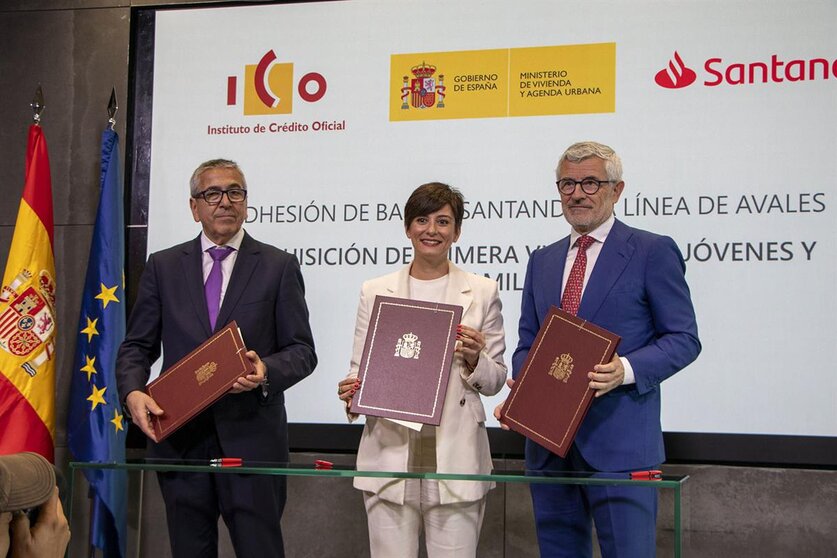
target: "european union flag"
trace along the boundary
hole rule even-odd
[[[118,151],[118,135],[109,127],[102,133],[101,192],[91,247],[79,320],[77,345],[72,376],[67,430],[69,448],[76,460],[86,462],[125,462],[126,422],[118,396],[115,375],[115,363],[118,349],[125,335],[123,184]],[[115,470],[84,469],[90,488],[92,545],[102,550],[105,558],[124,557],[126,545],[126,502],[127,472]]]

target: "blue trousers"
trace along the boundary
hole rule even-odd
[[[656,556],[656,544],[657,490],[651,487],[613,486],[591,486],[531,483],[530,487],[533,503],[540,554],[542,558],[590,558],[592,554],[592,525],[594,520],[602,558],[647,558]],[[565,459],[551,453],[542,471],[593,471],[573,445]]]

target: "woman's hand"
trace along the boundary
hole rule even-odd
[[[350,377],[342,380],[338,383],[338,397],[348,405],[351,401],[352,397],[360,386],[360,380],[356,377]]]
[[[460,323],[457,327],[457,340],[459,342],[456,350],[462,354],[468,368],[472,373],[478,364],[480,353],[485,347],[485,337],[483,333],[469,326]]]

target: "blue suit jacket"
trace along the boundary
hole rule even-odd
[[[255,240],[245,233],[218,316],[216,329],[220,329],[232,320],[236,320],[248,348],[257,352],[266,365],[269,383],[266,397],[260,389],[238,394],[228,394],[160,444],[149,443],[149,455],[157,457],[177,458],[213,432],[205,427],[212,422],[225,455],[243,457],[254,460],[279,462],[288,460],[287,427],[283,392],[312,372],[317,362],[304,294],[303,282],[298,262],[291,254]],[[116,365],[117,380],[121,401],[130,391],[145,389],[151,365],[159,358],[162,346],[164,371],[212,335],[203,287],[201,243],[198,238],[151,255],[145,267],[134,306],[128,324],[126,337],[120,348]]]
[[[637,384],[621,386],[594,401],[577,434],[575,445],[590,466],[602,471],[620,471],[642,469],[661,463],[665,460],[660,419],[660,383],[692,362],[701,351],[695,315],[685,277],[685,265],[681,253],[672,239],[628,226],[616,220],[601,250],[581,301],[577,315],[622,336],[617,352],[632,364]],[[518,346],[513,357],[513,376],[517,374],[551,304],[560,307],[561,288],[569,241],[568,236],[557,242],[533,252],[529,260],[522,298]],[[527,439],[526,452],[527,469],[541,469],[549,451]]]

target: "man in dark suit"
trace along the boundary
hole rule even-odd
[[[311,373],[317,362],[299,265],[292,255],[251,238],[242,228],[246,212],[247,185],[242,172],[234,162],[221,159],[202,163],[192,175],[190,205],[195,222],[201,222],[203,233],[193,240],[150,255],[141,279],[138,294],[116,362],[119,394],[134,422],[150,439],[148,457],[193,460],[206,465],[211,458],[238,457],[249,461],[288,462],[288,435],[283,392]],[[160,473],[158,477],[166,507],[172,553],[175,558],[217,557],[217,521],[222,515],[238,557],[284,557],[280,521],[287,495],[284,476],[188,473]],[[150,368],[163,350],[164,371],[232,320],[237,322],[249,351],[245,354],[255,365],[255,373],[238,379],[231,391],[164,441],[158,443],[149,417],[165,412],[144,392]]]
[[[563,213],[572,228],[570,235],[531,254],[527,269],[519,325],[519,344],[513,356],[513,376],[519,372],[550,305],[555,305],[622,336],[619,352],[611,362],[597,366],[588,376],[596,397],[566,458],[561,458],[530,440],[526,440],[526,468],[535,471],[590,471],[623,472],[657,469],[665,459],[660,418],[660,383],[690,364],[700,352],[695,315],[685,277],[685,263],[673,239],[630,227],[614,218],[614,208],[624,188],[621,161],[610,147],[589,141],[570,146],[560,159],[556,172]],[[657,495],[653,488],[614,486],[607,487],[531,484],[540,551],[543,557],[588,557],[592,555],[591,518],[595,523],[603,557],[645,557],[654,556]]]

